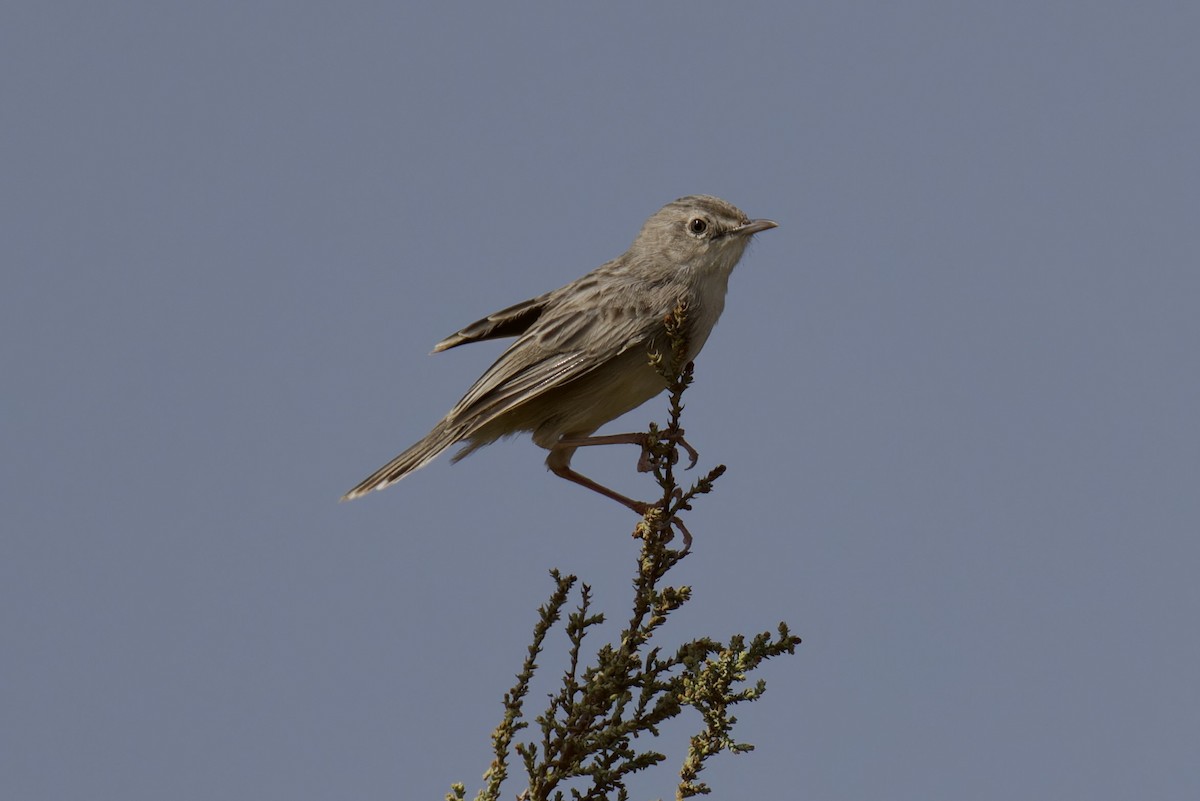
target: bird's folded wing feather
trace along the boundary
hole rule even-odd
[[[437,343],[432,352],[440,352],[464,344],[491,339],[522,335],[541,316],[552,293],[547,293],[498,311],[467,326]]]
[[[630,348],[641,345],[663,329],[662,317],[637,310],[635,304],[645,304],[627,295],[624,299],[610,298],[608,302],[556,304],[545,310],[537,326],[515,341],[468,391],[446,418],[447,422],[481,426],[497,416],[547,392],[576,380],[603,366]]]

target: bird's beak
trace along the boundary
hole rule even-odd
[[[729,232],[731,233],[743,236],[747,236],[779,226],[775,221],[764,219],[758,220],[753,220]]]

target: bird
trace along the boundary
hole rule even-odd
[[[672,201],[649,217],[625,253],[559,288],[488,315],[441,340],[433,347],[433,354],[473,342],[517,337],[426,436],[341,496],[344,502],[392,485],[458,443],[466,444],[452,459],[453,463],[498,439],[527,431],[535,444],[550,452],[545,463],[552,472],[644,514],[651,505],[628,498],[571,469],[571,458],[578,447],[626,442],[646,444],[644,434],[593,435],[598,428],[664,392],[669,380],[650,363],[650,352],[671,352],[665,322],[676,306],[687,309],[683,324],[687,364],[699,353],[723,311],[729,278],[753,235],[779,225],[769,219],[752,219],[732,204],[711,195],[689,195]]]

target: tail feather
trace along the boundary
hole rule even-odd
[[[464,431],[463,426],[447,426],[440,424],[425,437],[389,462],[342,496],[341,501],[352,500],[362,496],[374,490],[383,489],[412,472],[424,466],[462,438]]]

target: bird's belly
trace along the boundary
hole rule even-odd
[[[586,437],[606,423],[639,406],[666,389],[666,381],[648,362],[647,354],[642,349],[631,349],[614,360],[577,380],[533,398],[484,427],[480,439],[490,439],[517,431],[531,431],[533,441],[542,448],[551,449],[563,436]],[[487,431],[495,427],[504,431]]]

